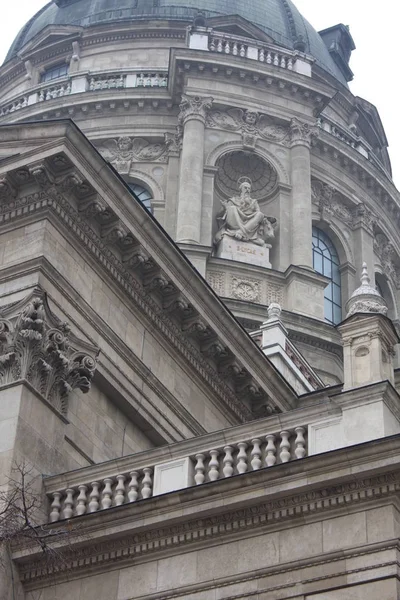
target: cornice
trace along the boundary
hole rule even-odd
[[[208,510],[205,517],[201,513],[202,507],[196,503],[196,496],[200,493],[204,500],[204,490],[193,488],[177,493],[175,499],[183,503],[185,496],[198,507],[196,511],[200,517],[190,518],[190,512],[182,522],[168,524],[167,514],[155,508],[165,502],[162,496],[121,507],[72,519],[70,523],[81,522],[80,533],[86,530],[91,539],[91,543],[72,550],[63,557],[63,568],[58,565],[44,569],[43,559],[33,557],[29,562],[29,547],[21,548],[14,553],[14,559],[19,562],[22,582],[28,585],[51,577],[62,576],[64,571],[71,575],[81,575],[88,570],[104,570],[119,563],[125,564],[149,559],[162,552],[179,552],[220,543],[249,536],[254,532],[282,530],[304,522],[304,517],[311,521],[340,515],[344,509],[347,514],[353,510],[359,510],[360,506],[392,501],[397,498],[400,487],[400,471],[396,470],[379,475],[365,476],[361,474],[355,479],[353,474],[331,484],[304,487],[283,497],[279,494],[268,501],[248,503],[243,507],[221,512],[221,507],[213,507],[213,514]],[[139,522],[143,523],[143,510],[147,501],[149,509],[164,513],[163,526],[151,526],[150,512],[146,511],[146,526],[140,526],[134,516],[139,510],[142,514]],[[207,484],[209,492],[226,487],[226,480]],[[253,473],[242,477],[242,490],[247,478],[247,486],[256,479]],[[104,533],[112,524],[116,535],[112,541]],[[268,473],[265,469],[257,472],[256,477],[263,478]],[[103,532],[103,539],[95,539],[94,530]],[[122,526],[118,535],[118,520]],[[284,466],[281,470],[282,477],[285,470]]]
[[[103,198],[99,198],[92,187],[73,166],[63,153],[46,158],[41,164],[21,167],[3,177],[1,191],[0,223],[9,224],[36,212],[43,213],[49,211],[75,236],[102,269],[106,270],[118,285],[153,323],[162,334],[183,357],[189,366],[194,367],[199,375],[237,418],[244,420],[251,419],[252,414],[249,407],[253,396],[266,399],[265,392],[222,341],[218,341],[218,336],[187,300],[185,296],[157,265],[154,259],[119,219]],[[35,180],[41,190],[28,196],[18,197],[18,186]],[[76,209],[68,198],[74,198]],[[140,218],[148,217],[146,212]]]

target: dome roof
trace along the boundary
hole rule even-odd
[[[291,0],[53,0],[39,11],[20,32],[9,51],[6,60],[13,58],[23,45],[31,39],[48,25],[74,25],[86,27],[125,20],[151,19],[176,20],[190,22],[199,11],[203,12],[206,18],[230,15],[238,15],[248,20],[274,39],[275,43],[291,49],[297,38],[302,36],[306,45],[306,51],[316,59],[320,66],[345,84],[345,79],[333,60],[321,37],[313,27],[304,19]]]

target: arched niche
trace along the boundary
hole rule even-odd
[[[376,286],[378,290],[381,294],[387,304],[388,310],[387,316],[394,321],[398,319],[398,312],[395,300],[395,295],[393,291],[391,282],[388,279],[385,274],[379,271],[375,271],[375,280]]]

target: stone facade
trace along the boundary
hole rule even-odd
[[[39,502],[32,523],[47,531],[72,533],[59,545],[59,561],[50,561],[39,545],[20,539],[12,545],[0,578],[0,600],[106,600],[247,600],[395,600],[400,596],[398,562],[400,466],[398,452],[400,417],[397,308],[400,279],[400,197],[391,180],[385,135],[376,108],[350,93],[334,63],[308,53],[288,0],[272,0],[287,17],[290,48],[239,15],[179,12],[152,2],[151,14],[133,20],[111,1],[103,24],[89,11],[82,26],[77,24],[90,0],[55,0],[52,9],[77,18],[40,29],[0,69],[0,490],[6,486],[15,464],[28,463]],[[339,47],[351,35],[338,27]],[[51,79],[52,69],[62,66],[64,75]],[[143,10],[141,0],[128,10]]]

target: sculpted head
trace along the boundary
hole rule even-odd
[[[249,125],[255,125],[258,119],[258,113],[253,111],[247,110],[245,113],[244,117],[244,121]]]
[[[251,189],[251,181],[249,178],[245,177],[241,177],[238,181],[238,186],[240,191],[242,195],[250,195]]]
[[[132,146],[132,142],[131,138],[127,137],[122,137],[118,139],[118,147],[120,151],[127,151],[131,150]]]

